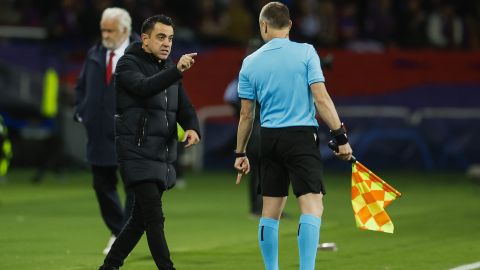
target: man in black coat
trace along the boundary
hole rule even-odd
[[[176,65],[169,57],[171,50],[174,31],[172,19],[163,15],[156,15],[145,20],[142,26],[141,42],[132,43],[118,63],[115,75],[115,88],[117,92],[117,113],[115,117],[116,137],[116,146],[121,175],[126,186],[132,187],[135,194],[135,203],[131,218],[113,245],[100,269],[118,269],[146,231],[149,248],[158,269],[175,269],[171,260],[164,232],[164,218],[161,199],[164,192],[175,185],[176,174],[173,164],[177,157],[177,122],[185,129],[186,147],[199,143],[199,126],[196,113],[182,85],[183,73],[193,65],[195,53],[183,55]]]
[[[114,135],[114,120],[116,95],[113,85],[112,75],[117,62],[133,39],[129,38],[131,31],[131,19],[129,14],[126,10],[119,8],[106,8],[103,13],[100,25],[103,40],[91,48],[88,53],[76,86],[76,110],[74,119],[85,126],[87,134],[87,160],[90,165],[93,176],[93,185],[101,212],[102,217],[112,235],[103,253],[107,254],[113,242],[120,232],[132,212],[134,199],[133,190],[125,189],[126,194],[125,211],[122,206],[116,186],[118,182],[117,173],[117,164]]]

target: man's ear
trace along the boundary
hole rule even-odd
[[[149,35],[144,33],[141,34],[141,39],[143,43],[144,44],[148,44]]]
[[[260,31],[263,31],[266,35],[267,31],[267,25],[265,21],[260,21]],[[264,28],[265,25],[265,30]]]

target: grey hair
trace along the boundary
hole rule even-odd
[[[122,28],[126,28],[128,33],[128,35],[130,35],[132,26],[131,27],[132,21],[132,20],[129,14],[125,9],[116,7],[112,7],[104,10],[102,14],[101,21],[102,21],[106,19],[114,19],[118,20],[120,29],[119,29],[121,32]]]

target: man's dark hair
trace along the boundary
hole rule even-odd
[[[264,6],[260,15],[260,21],[264,20],[272,27],[278,29],[286,28],[289,24],[290,18],[289,10],[287,6],[279,2],[270,2]]]
[[[146,19],[143,23],[141,28],[141,32],[142,34],[144,33],[149,35],[153,29],[156,23],[161,23],[165,25],[174,26],[173,24],[173,20],[169,17],[165,15],[161,14],[162,15],[155,15]]]

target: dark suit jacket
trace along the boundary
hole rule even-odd
[[[107,50],[100,42],[88,50],[87,56],[75,88],[76,96],[76,103],[75,120],[79,121],[85,126],[87,134],[87,149],[86,157],[89,164],[100,166],[112,166],[117,165],[114,137],[114,122],[116,94],[113,84],[113,77],[109,85],[106,85],[105,79],[106,67],[106,54]],[[133,42],[135,38],[131,37],[129,42]]]

